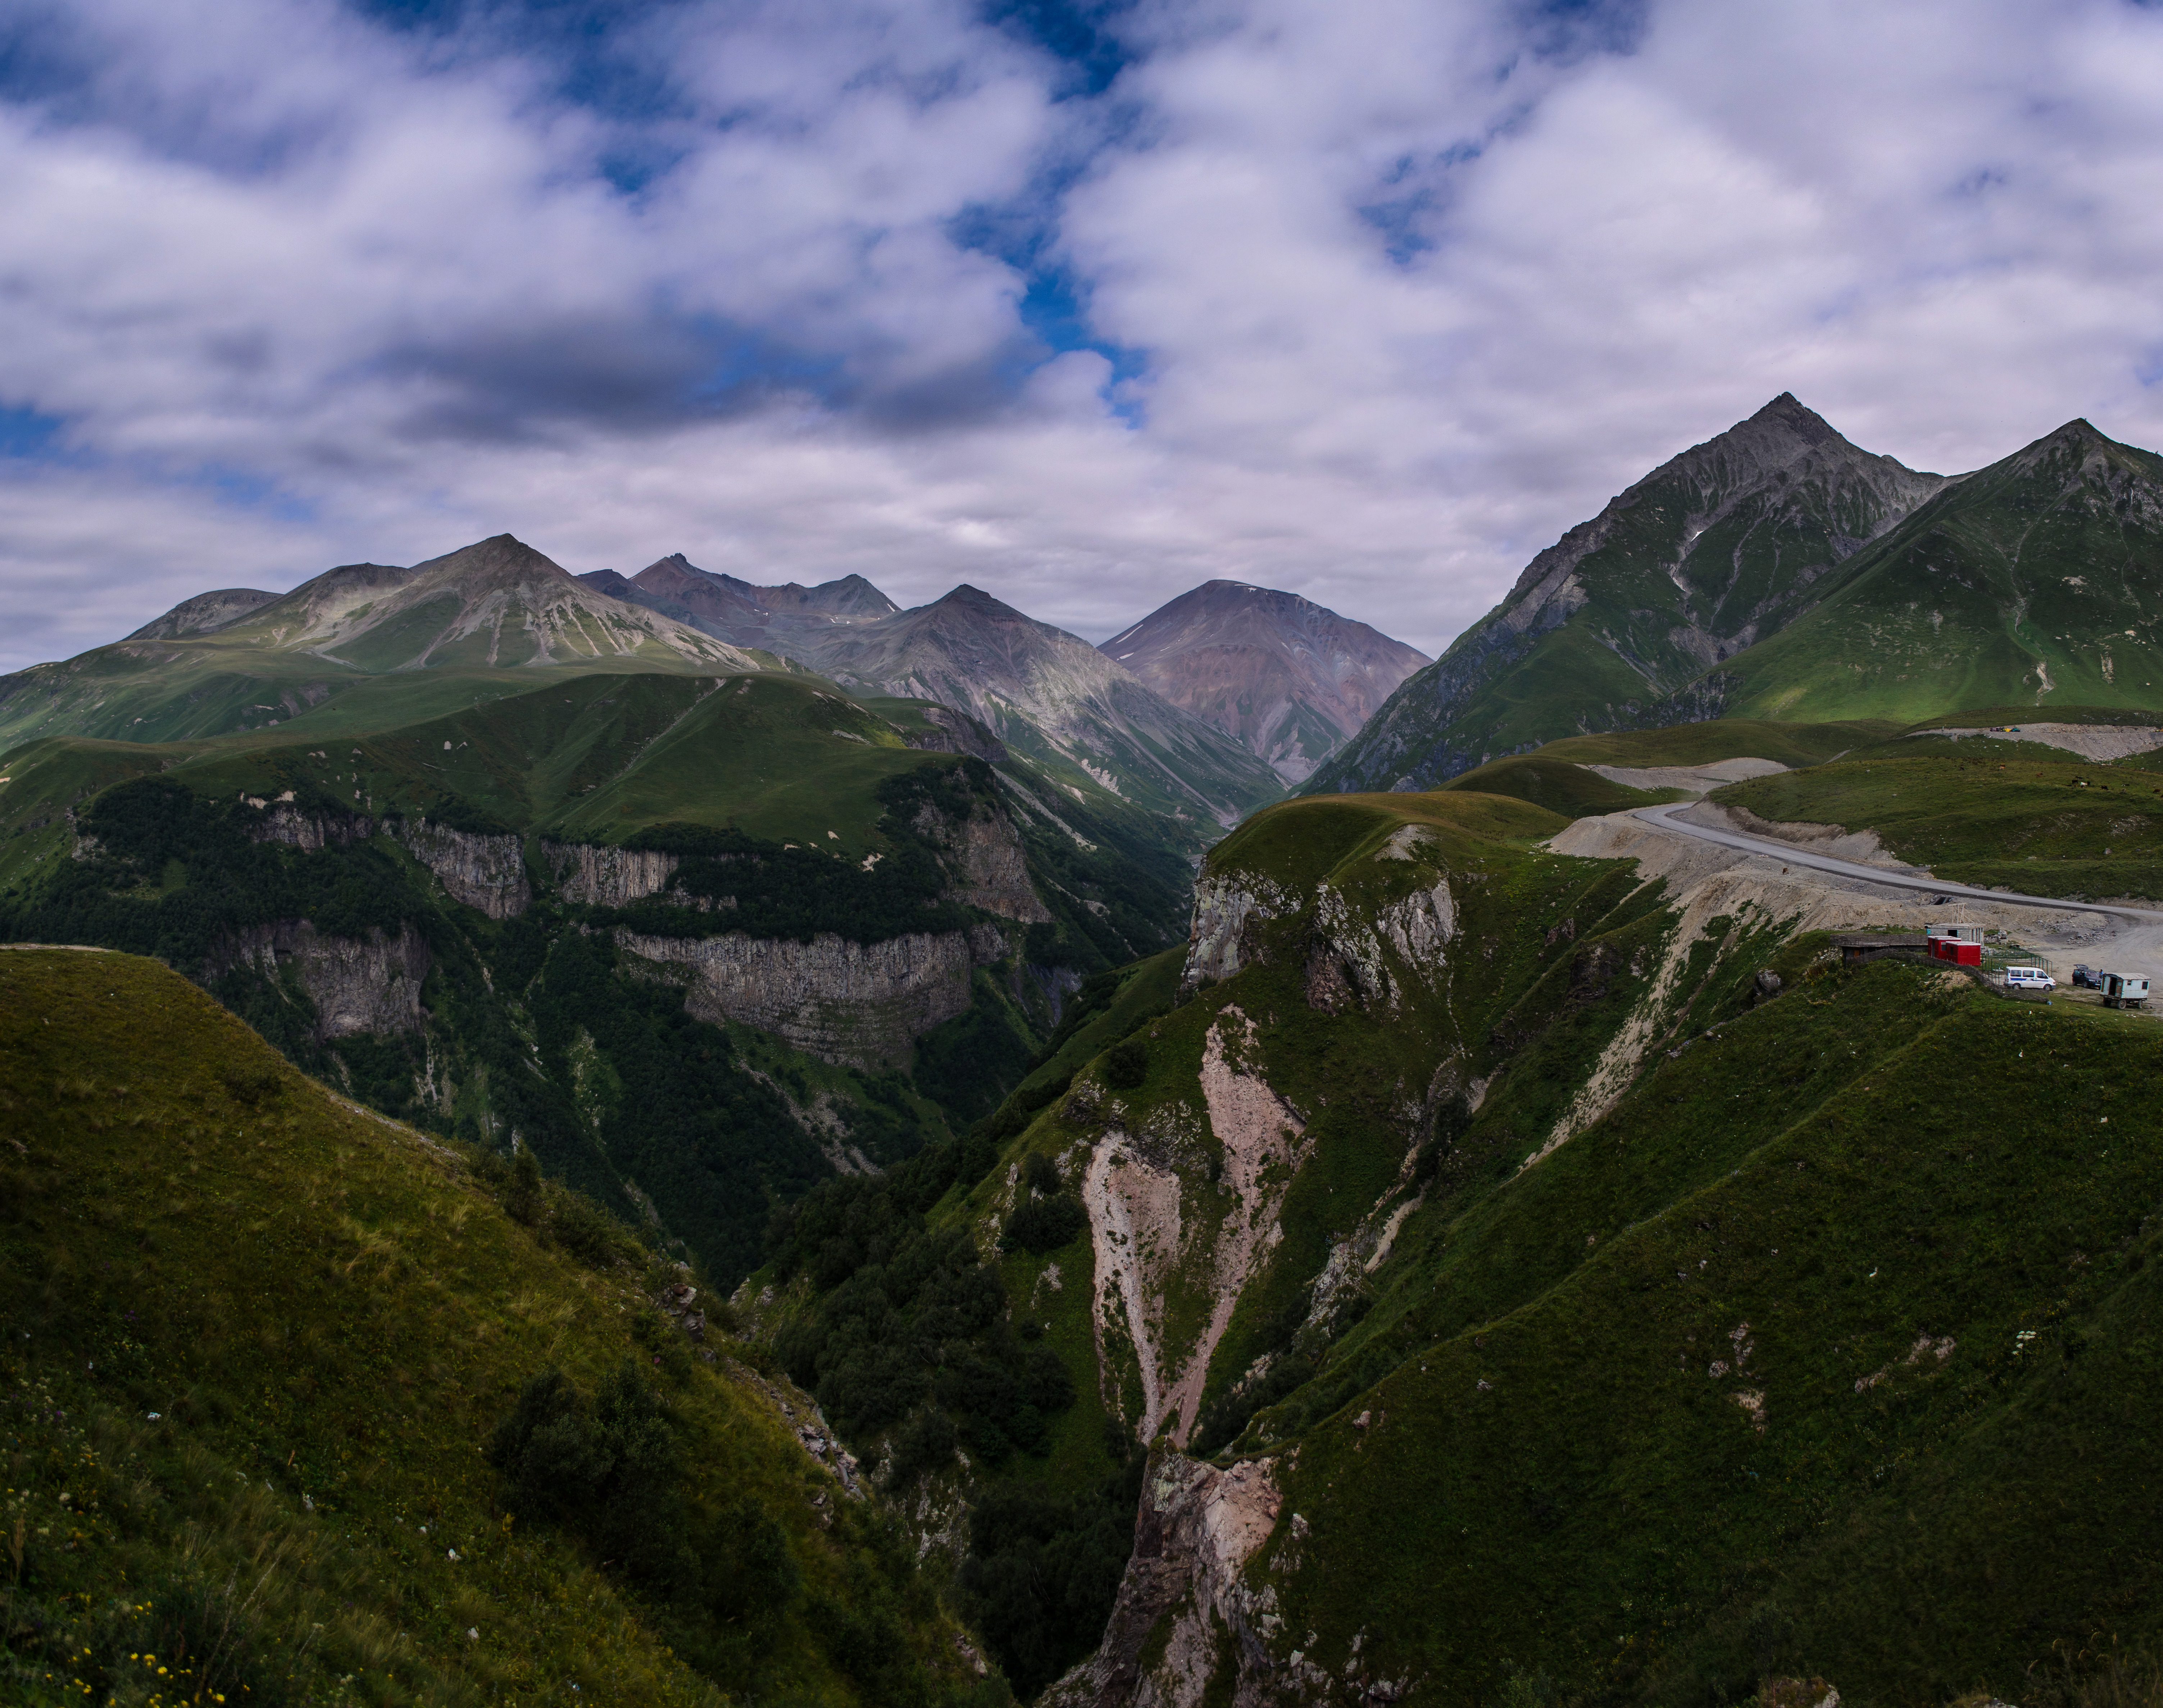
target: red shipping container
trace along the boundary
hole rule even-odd
[[[1980,967],[1982,962],[1982,946],[1980,943],[1963,942],[1948,942],[1946,946],[1953,951],[1951,957],[1958,965]]]

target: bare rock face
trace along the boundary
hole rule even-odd
[[[1274,1530],[1281,1504],[1271,1460],[1246,1461],[1224,1470],[1167,1452],[1151,1464],[1137,1519],[1134,1544],[1102,1645],[1096,1655],[1048,1690],[1041,1701],[1051,1708],[1197,1708],[1222,1669],[1233,1669],[1234,1708],[1250,1708],[1270,1699],[1274,1664],[1262,1641],[1270,1617],[1264,1601],[1240,1580],[1243,1569]],[[1171,1634],[1159,1648],[1151,1637],[1167,1618]],[[1144,1653],[1154,1650],[1158,1657],[1145,1668]]]
[[[1028,872],[1025,852],[1013,821],[996,809],[981,809],[959,822],[928,805],[920,809],[914,824],[917,832],[946,851],[951,883],[946,893],[951,899],[1023,923],[1047,923],[1053,917],[1036,894]]]
[[[375,832],[375,820],[366,815],[307,814],[294,804],[291,791],[272,801],[243,795],[243,802],[263,815],[249,832],[254,841],[279,842],[311,852],[320,851],[327,846],[366,840]]]
[[[931,730],[914,735],[904,731],[903,739],[909,747],[920,750],[957,752],[975,757],[993,764],[1005,763],[1009,757],[1007,748],[977,719],[940,704],[924,707],[922,715]]]
[[[1197,881],[1188,954],[1182,976],[1183,988],[1191,990],[1204,978],[1220,981],[1233,976],[1254,953],[1248,928],[1297,909],[1299,900],[1266,877],[1236,872],[1222,877],[1205,875]]]
[[[422,1029],[421,988],[432,961],[427,943],[409,924],[391,937],[373,930],[366,940],[319,934],[307,920],[291,920],[247,929],[226,940],[207,957],[207,970],[213,977],[241,965],[254,965],[276,985],[282,972],[291,972],[317,1009],[317,1036],[325,1040],[366,1034],[415,1033]]]
[[[998,930],[984,926],[973,932],[914,933],[864,946],[823,932],[806,944],[792,939],[756,938],[740,932],[702,938],[661,937],[620,930],[615,940],[630,954],[686,982],[686,1010],[710,1022],[737,1021],[770,1032],[825,1060],[872,1070],[908,1066],[918,1035],[969,1007],[972,969],[1002,957],[1007,947]]]
[[[1307,998],[1311,1007],[1338,1013],[1354,1005],[1395,1011],[1401,1006],[1402,993],[1382,950],[1394,949],[1398,962],[1414,975],[1439,975],[1446,947],[1456,932],[1454,904],[1445,877],[1429,889],[1419,889],[1366,919],[1340,891],[1325,883],[1317,892],[1314,936],[1307,967]]]
[[[455,900],[479,909],[493,919],[516,917],[531,904],[532,892],[525,868],[522,839],[515,835],[475,835],[429,824],[424,818],[401,822],[398,838],[422,864],[428,867]]]
[[[542,859],[553,870],[566,901],[605,906],[620,906],[658,893],[667,887],[679,862],[675,854],[604,846],[545,842],[540,844]]]

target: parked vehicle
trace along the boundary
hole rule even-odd
[[[2100,988],[2102,975],[2098,971],[2083,964],[2076,964],[2071,972],[2071,983],[2076,988]]]
[[[2149,996],[2149,981],[2145,977],[2105,972],[2101,975],[2103,1005],[2111,1008],[2140,1009]]]
[[[2004,976],[2004,986],[2008,990],[2031,990],[2049,991],[2056,988],[2056,980],[2040,966],[2011,966],[2007,968]]]

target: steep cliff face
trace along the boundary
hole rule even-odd
[[[1272,1462],[1265,1459],[1222,1469],[1171,1452],[1152,1460],[1137,1517],[1134,1549],[1100,1652],[1045,1694],[1045,1708],[1198,1708],[1215,1681],[1220,1684],[1214,1700],[1249,1708],[1271,1700],[1281,1668],[1272,1659],[1265,1639],[1281,1626],[1270,1590],[1253,1591],[1243,1578],[1244,1569],[1275,1528],[1281,1503]]]
[[[532,890],[525,867],[522,839],[515,835],[474,835],[416,819],[400,821],[397,835],[405,846],[435,875],[454,900],[478,908],[493,919],[516,917],[532,903]]]
[[[1184,982],[1190,990],[1205,980],[1214,982],[1230,978],[1255,954],[1260,927],[1296,908],[1293,893],[1265,874],[1242,870],[1218,874],[1206,871],[1197,882]]]
[[[409,923],[393,935],[374,930],[364,940],[322,935],[304,919],[244,929],[223,940],[207,958],[207,972],[213,977],[244,965],[257,967],[276,988],[283,973],[292,977],[317,1010],[316,1036],[325,1040],[362,1035],[416,1034],[422,1030],[422,987],[432,961],[427,943]]]
[[[250,827],[250,835],[255,841],[281,843],[310,852],[319,852],[327,846],[340,846],[366,840],[375,833],[376,820],[367,815],[306,811],[296,804],[290,791],[272,800],[244,795],[243,803],[263,815]]]
[[[918,1035],[969,1009],[972,969],[1004,956],[1008,946],[995,927],[974,931],[909,934],[867,945],[820,933],[807,944],[790,939],[757,939],[739,932],[702,938],[662,937],[622,930],[615,936],[620,947],[666,976],[684,980],[686,1009],[700,1019],[749,1024],[823,1059],[872,1070],[907,1066]]]
[[[660,851],[585,844],[564,844],[544,841],[539,844],[542,859],[553,872],[564,901],[617,908],[664,891],[680,862],[678,856]]]
[[[914,829],[927,841],[944,851],[951,882],[946,893],[953,900],[1023,923],[1047,923],[1054,917],[1037,895],[1029,870],[1025,850],[1013,821],[997,803],[979,803],[964,820],[926,805],[915,815]]]

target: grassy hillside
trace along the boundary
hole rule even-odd
[[[1701,765],[1735,757],[1760,757],[1794,768],[1820,763],[1848,749],[1897,734],[1900,726],[1882,721],[1857,720],[1812,723],[1742,719],[1720,719],[1659,729],[1572,736],[1548,743],[1538,751],[1539,757],[1583,765],[1602,764],[1621,768]]]
[[[2158,1443],[2145,1394],[2163,1366],[2150,1218],[2163,1175],[2149,1091],[2163,1047],[2134,1019],[2007,1003],[1921,969],[1888,965],[1813,980],[1657,1069],[1618,1111],[1485,1202],[1422,1209],[1378,1281],[1390,1373],[1350,1396],[1276,1463],[1299,1527],[1278,1527],[1261,1575],[1308,1656],[1328,1672],[1495,1695],[1516,1674],[1545,1676],[1565,1700],[1699,1702],[1744,1695],[1766,1674],[1822,1674],[1852,1700],[1939,1704],[1970,1690],[2027,1695],[2063,1655],[2155,1644],[2163,1557],[2153,1469]]]
[[[2079,761],[2037,744],[1970,737],[1919,757],[1906,757],[1919,742],[1893,742],[1835,763],[1729,785],[1709,798],[1770,820],[1827,823],[1877,832],[1890,851],[1953,882],[2008,888],[2043,895],[2163,897],[2163,783],[2151,770]]]
[[[1728,710],[1754,716],[1924,718],[1948,707],[2022,705],[2035,717],[2051,703],[2151,709],[2163,707],[2163,668],[2147,598],[2163,560],[2163,457],[2107,439],[2084,422],[2077,422],[1946,489],[1825,578],[1807,614],[1721,664]]]
[[[1535,754],[1492,762],[1449,782],[1448,791],[1493,794],[1521,799],[1568,819],[1605,814],[1685,798],[1679,790],[1642,790],[1614,783],[1580,766]]]
[[[746,1695],[831,1703],[940,1700],[978,1688],[932,1595],[882,1526],[796,1438],[804,1411],[728,1355],[709,1364],[647,1299],[676,1273],[538,1199],[507,1215],[484,1169],[322,1092],[198,990],[154,961],[109,954],[0,951],[0,1451],[6,1454],[8,1574],[0,1600],[0,1694],[11,1702],[704,1703]],[[531,1379],[553,1370],[589,1396],[584,1449],[556,1463],[557,1516],[488,1454]]]

